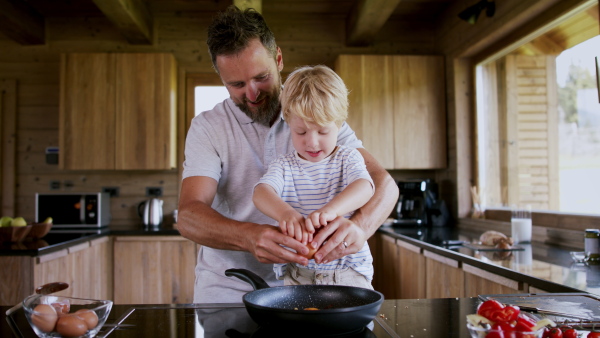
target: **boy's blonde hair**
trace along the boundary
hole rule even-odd
[[[281,101],[284,120],[289,121],[290,116],[296,116],[307,122],[311,122],[321,126],[334,122],[339,128],[346,119],[348,114],[348,91],[342,79],[332,70],[326,66],[318,65],[316,66],[305,66],[298,68],[288,76],[281,94]]]

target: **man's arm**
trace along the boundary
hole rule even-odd
[[[207,177],[188,177],[182,181],[178,212],[178,229],[182,236],[202,245],[219,249],[243,251],[248,251],[256,257],[261,263],[278,263],[293,262],[305,265],[309,263],[307,259],[283,248],[280,244],[290,247],[303,254],[308,254],[308,248],[292,238],[284,235],[275,227],[269,225],[235,221],[225,217],[211,207],[217,190],[217,183],[214,179]]]
[[[315,255],[315,260],[318,264],[329,262],[349,254],[358,252],[367,240],[389,216],[397,202],[399,194],[398,187],[394,180],[369,152],[362,148],[358,148],[359,151],[363,157],[368,171],[375,185],[375,192],[373,196],[364,206],[357,210],[349,220],[339,217],[318,233],[314,238],[312,243],[318,247],[327,239],[327,242],[319,249]],[[349,244],[347,248],[341,243]]]

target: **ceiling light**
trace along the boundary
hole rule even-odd
[[[487,17],[492,17],[495,12],[495,4],[494,0],[481,0],[476,4],[469,7],[458,14],[459,18],[471,24],[475,24],[481,11],[485,10]]]

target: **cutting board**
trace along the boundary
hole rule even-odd
[[[522,251],[525,249],[521,247],[514,245],[507,249],[501,249],[494,247],[496,246],[491,246],[473,243],[470,243],[466,242],[468,243],[463,243],[463,246],[474,250],[481,251]]]
[[[506,294],[480,295],[479,298],[483,300],[494,299],[502,303],[520,306],[534,307],[543,310],[547,310],[571,314],[579,317],[586,318],[591,321],[600,321],[600,299],[596,295],[585,293],[542,293],[540,294]]]

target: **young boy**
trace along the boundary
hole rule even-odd
[[[367,171],[363,158],[356,149],[335,145],[339,129],[347,117],[348,103],[348,91],[342,79],[327,66],[305,66],[291,73],[285,83],[281,96],[281,100],[284,120],[289,124],[294,152],[281,156],[270,164],[267,172],[254,188],[253,202],[260,211],[277,221],[281,232],[306,244],[312,241],[312,235],[337,217],[350,217],[353,211],[364,205],[374,194],[373,182]],[[284,279],[284,285],[313,284],[331,284],[355,286],[372,289],[371,282],[373,274],[372,258],[367,242],[359,252],[328,263],[318,265],[311,259],[307,267],[295,264],[274,264],[274,270],[278,279]],[[343,242],[344,247],[348,247],[349,243]]]

